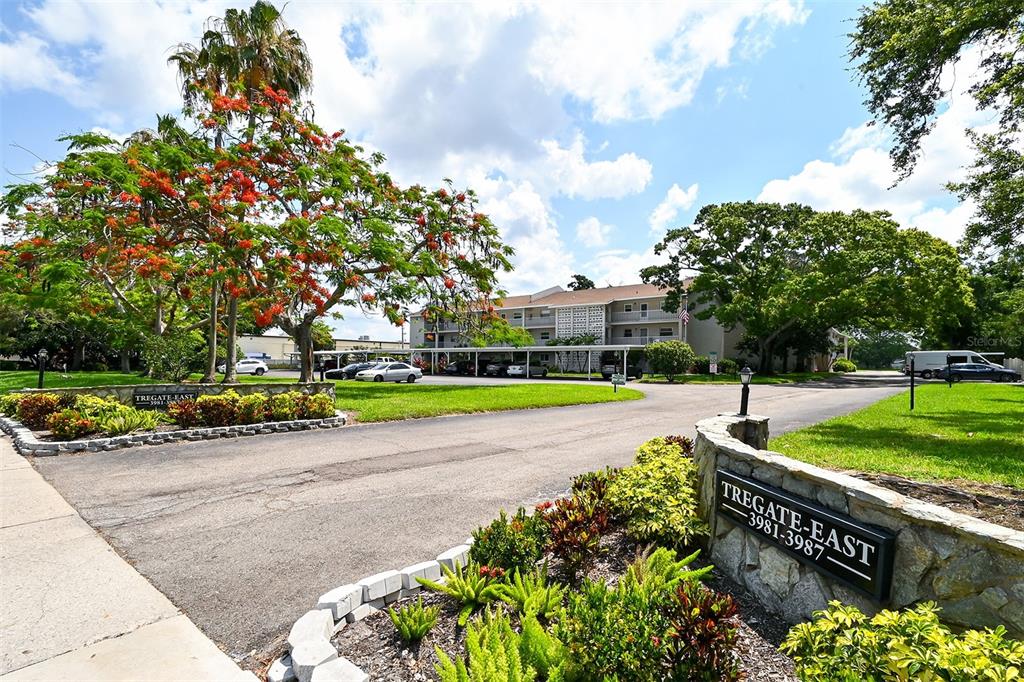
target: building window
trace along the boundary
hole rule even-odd
[[[518,320],[522,319],[522,313],[520,312],[515,312],[517,313],[513,313],[513,319]]]
[[[633,329],[629,328],[628,328],[624,330],[623,335],[626,338],[632,338],[633,336]]]
[[[501,313],[501,315],[500,315],[502,319],[507,319],[506,315],[505,313]]]
[[[664,327],[659,329],[659,336],[664,337],[668,337],[673,336],[673,329],[668,327]]]
[[[550,332],[544,331],[540,333],[540,340],[549,340],[550,338]]]
[[[629,313],[627,312],[632,312],[633,308],[632,309],[632,304],[628,303],[624,304],[623,311]]]
[[[648,315],[648,303],[640,303],[640,317],[645,319]]]
[[[646,328],[640,328],[639,330],[639,334],[641,338],[646,338],[649,336],[648,329]]]

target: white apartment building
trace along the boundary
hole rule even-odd
[[[613,344],[642,346],[658,340],[685,340],[701,356],[715,351],[721,358],[735,356],[735,347],[742,337],[739,330],[726,331],[714,319],[697,320],[691,311],[689,322],[682,321],[677,313],[664,311],[665,291],[645,283],[574,291],[556,286],[533,294],[509,296],[495,303],[496,312],[514,326],[519,326],[530,332],[537,346],[543,346],[553,339],[592,334],[595,338],[594,345]],[[455,322],[425,323],[420,313],[410,316],[410,347],[415,348],[463,348],[469,345]]]

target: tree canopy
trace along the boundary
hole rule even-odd
[[[952,245],[918,230],[902,229],[886,212],[817,212],[803,205],[745,202],[704,206],[692,226],[670,230],[654,251],[668,256],[666,264],[643,268],[641,278],[667,290],[666,310],[677,310],[684,294],[706,306],[695,314],[700,319],[714,318],[728,329],[741,326],[757,350],[763,373],[770,370],[772,356],[786,334],[798,328],[819,329],[853,326],[923,332],[936,327],[943,318],[972,305],[967,273]],[[696,272],[688,289],[684,288],[684,275]]]
[[[584,290],[597,288],[593,280],[586,276],[581,274],[574,274],[572,280],[568,285],[568,288],[572,290]]]

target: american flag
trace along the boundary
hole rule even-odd
[[[689,314],[685,308],[681,308],[678,316],[680,321],[685,324],[689,322],[690,318]]]

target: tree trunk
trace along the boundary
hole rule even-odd
[[[129,354],[127,350],[123,349],[119,351],[120,372],[127,373],[131,371],[130,360]]]
[[[71,371],[81,371],[84,362],[85,352],[85,346],[84,342],[77,339],[72,350]]]
[[[759,368],[758,372],[763,375],[772,374],[773,346],[769,343],[761,342],[759,345],[760,349],[759,356]]]
[[[300,373],[299,382],[309,382],[314,381],[314,360],[311,327],[313,322],[304,320],[295,328],[294,336],[300,353]]]
[[[238,301],[236,296],[230,296],[228,302],[228,317],[225,344],[226,354],[226,360],[225,375],[222,383],[231,384],[238,383],[235,365],[237,337],[236,339],[238,307]]]
[[[207,343],[207,357],[206,370],[201,380],[201,383],[215,383],[215,379],[217,362],[217,339],[218,319],[219,297],[219,288],[217,283],[214,283],[211,293],[210,316]]]

